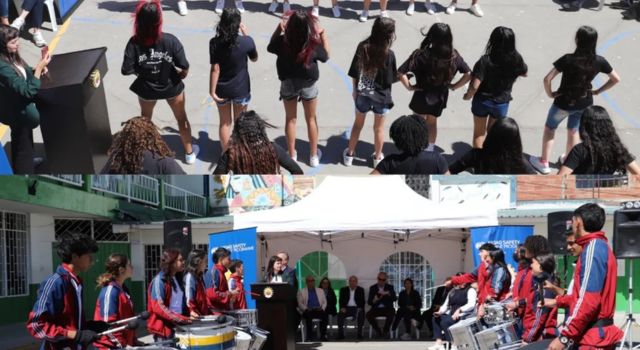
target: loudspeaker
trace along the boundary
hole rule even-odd
[[[633,258],[640,258],[640,209],[623,209],[615,211],[614,216],[613,249],[615,257],[622,259]]]
[[[192,227],[190,221],[176,220],[164,221],[164,246],[168,248],[177,248],[181,250],[181,253],[185,261],[192,249]]]
[[[565,233],[571,229],[573,211],[561,211],[557,212],[552,212],[547,215],[548,225],[548,242],[552,253],[556,255],[564,255],[568,254]]]

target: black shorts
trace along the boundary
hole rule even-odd
[[[414,113],[422,115],[432,115],[436,117],[441,116],[443,111],[447,105],[448,91],[443,92],[445,93],[435,94],[431,93],[427,94],[423,91],[415,91],[410,102],[409,107]]]
[[[161,86],[159,85],[147,82],[141,79],[136,79],[130,87],[130,90],[134,92],[140,99],[149,101],[164,100],[172,99],[178,96],[183,92],[185,87],[184,83],[180,81],[176,84],[169,84]]]

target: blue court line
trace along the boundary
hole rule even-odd
[[[601,95],[605,101],[615,112],[621,116],[630,124],[636,128],[640,128],[640,121],[635,117],[626,113],[622,109],[613,98],[606,92]],[[610,48],[614,45],[627,38],[639,32],[640,30],[633,30],[631,31],[623,32],[613,37],[605,42],[598,50],[598,54],[603,55]],[[596,83],[599,87],[603,84],[600,78],[596,78]]]

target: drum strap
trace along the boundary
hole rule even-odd
[[[609,319],[599,319],[593,323],[589,326],[589,329],[596,328],[598,328],[599,332],[600,339],[604,339],[605,335],[604,330],[603,328],[614,324],[614,320],[611,318]]]

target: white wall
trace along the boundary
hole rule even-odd
[[[31,268],[30,281],[31,284],[38,284],[44,280],[53,272],[52,259],[52,244],[55,240],[54,219],[52,215],[35,214],[33,213],[29,215],[29,236],[30,248],[29,246]]]

